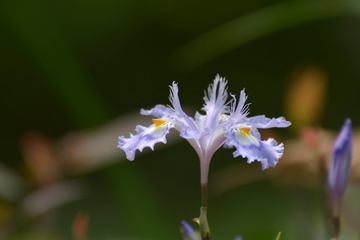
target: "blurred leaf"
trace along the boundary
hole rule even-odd
[[[320,19],[341,16],[360,16],[360,1],[340,1],[336,0],[330,1],[301,1],[284,1],[248,14],[240,17],[216,28],[194,39],[181,48],[174,54],[173,59],[175,65],[185,70],[189,71],[198,67],[213,59],[242,45],[270,34],[302,24]]]
[[[106,169],[106,173],[105,175],[109,180],[116,196],[115,196],[120,208],[123,210],[124,219],[128,219],[126,227],[130,232],[131,236],[142,237],[151,239],[156,237],[156,239],[173,239],[171,233],[173,229],[168,228],[172,225],[166,220],[171,217],[171,213],[167,217],[163,212],[158,197],[152,192],[150,188],[146,186],[146,180],[133,163],[124,165],[117,164],[117,165]]]
[[[46,186],[37,190],[32,192],[24,197],[20,203],[20,207],[21,211],[25,214],[25,216],[33,219],[40,216],[44,214],[55,210],[66,204],[79,200],[85,196],[85,192],[83,183],[79,181],[74,180],[72,181],[65,181]]]
[[[81,128],[92,127],[104,122],[109,119],[111,114],[101,98],[98,94],[87,73],[75,53],[67,43],[61,31],[59,20],[54,13],[54,5],[50,2],[42,0],[36,0],[34,1],[2,1],[0,4],[0,14],[10,28],[17,36],[32,56],[35,63],[44,74],[44,79],[64,105],[72,116],[75,123]],[[119,197],[118,199],[124,208],[128,210],[134,214],[127,216],[130,228],[136,232],[139,221],[148,233],[165,235],[164,239],[170,239],[166,234],[166,230],[160,228],[159,225],[163,220],[156,211],[157,207],[156,202],[152,202],[139,206],[132,199],[125,197],[125,202]],[[121,182],[122,188],[113,187],[116,196],[128,196],[126,192],[130,187],[138,190],[142,193],[147,192],[149,197],[152,194],[148,187],[146,181],[142,181],[136,168],[132,168],[127,171],[126,177],[124,175]],[[116,170],[109,170],[110,175],[108,179],[112,181],[109,185],[114,186],[119,179],[113,176]],[[31,204],[26,204],[27,210],[35,210]],[[116,148],[116,139],[114,139],[114,148]]]
[[[280,240],[281,234],[281,232],[279,232],[275,240]]]
[[[49,3],[50,2],[39,0],[33,1],[3,1],[0,4],[0,12],[7,23],[31,54],[35,62],[45,75],[43,79],[50,85],[57,96],[62,101],[73,117],[75,122],[84,127],[88,127],[103,122],[109,118],[109,114],[106,106],[97,93],[95,88],[89,80],[87,73],[82,67],[80,61],[65,40],[59,28],[59,24],[51,13]]]

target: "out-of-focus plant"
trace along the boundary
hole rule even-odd
[[[328,176],[328,183],[331,200],[331,214],[333,222],[333,231],[332,236],[334,240],[339,239],[340,229],[340,211],[343,194],[344,194],[348,181],[352,155],[352,125],[350,119],[346,119],[336,140],[333,149],[333,155],[331,165]]]
[[[285,98],[285,112],[289,120],[293,123],[292,131],[297,134],[305,127],[314,126],[318,125],[322,119],[323,113],[324,113],[327,100],[327,93],[328,95],[327,87],[328,81],[326,72],[322,68],[315,66],[308,67],[300,68],[293,73],[289,80],[289,86],[288,86]]]
[[[89,222],[89,216],[87,213],[81,212],[75,217],[72,227],[72,231],[74,239],[75,240],[88,240],[87,233]]]

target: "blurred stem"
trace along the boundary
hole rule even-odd
[[[341,200],[335,199],[337,200],[332,199],[333,202],[332,207],[332,240],[336,240],[339,239],[340,229],[340,212]]]
[[[319,159],[320,178],[321,194],[322,202],[325,220],[327,229],[328,230],[327,237],[331,237],[331,240],[336,240],[339,238],[340,230],[340,212],[341,201],[336,201],[331,194],[329,190],[327,178],[326,160],[324,156],[320,154]]]
[[[333,205],[331,197],[329,190],[327,178],[326,160],[323,155],[319,155],[318,157],[319,161],[318,160],[319,166],[319,170],[320,194],[321,202],[323,213],[323,218],[325,225],[324,223],[326,230],[326,238],[329,238],[333,236],[334,231],[334,227],[332,219],[333,217]]]
[[[333,229],[334,227],[333,237],[332,239],[334,240],[339,238],[340,228],[340,219],[339,215],[337,215],[333,217]]]

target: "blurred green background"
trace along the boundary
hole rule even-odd
[[[168,104],[169,85],[174,81],[179,83],[181,102],[192,114],[203,106],[203,91],[218,73],[229,80],[229,91],[237,95],[244,87],[249,97],[251,115],[264,114],[269,117],[284,116],[295,123],[295,127],[275,132],[286,145],[287,139],[298,139],[302,126],[321,126],[328,129],[338,130],[346,117],[350,117],[355,127],[359,126],[360,116],[358,111],[360,79],[360,1],[266,1],[262,0],[244,1],[117,1],[113,0],[97,1],[55,1],[35,0],[31,1],[3,0],[0,4],[0,90],[1,128],[0,161],[4,177],[0,213],[0,228],[3,239],[72,239],[73,222],[79,212],[86,212],[90,219],[87,229],[89,239],[180,239],[179,227],[181,220],[190,221],[198,216],[200,204],[199,165],[196,153],[182,138],[175,144],[160,148],[149,154],[139,154],[134,162],[127,162],[121,150],[117,149],[117,136],[133,133],[137,124],[151,125],[150,119],[139,115],[129,120],[128,114],[160,104]],[[209,203],[209,221],[214,239],[232,239],[236,235],[242,235],[244,239],[274,239],[278,231],[282,231],[282,239],[317,239],[325,235],[325,225],[322,221],[321,197],[318,185],[302,187],[286,184],[277,172],[261,172],[260,164],[247,165],[245,159],[232,159],[232,150],[220,149],[213,158],[210,173],[210,189],[212,184],[211,177],[223,169],[240,164],[242,172],[257,173],[253,180],[239,179],[239,186],[218,194],[211,192]],[[296,122],[297,105],[288,102],[291,86],[307,70],[319,73],[322,89],[313,102],[303,104],[305,108],[322,103],[304,122]],[[80,139],[102,140],[94,133],[115,122],[110,131],[114,137],[111,143],[82,148],[82,153],[103,151],[92,170],[80,171],[87,166],[86,158],[75,164],[62,155],[77,142],[73,141],[73,133],[90,133]],[[67,192],[65,200],[58,203],[52,192],[46,192],[29,207],[36,213],[31,214],[25,210],[30,196],[61,183],[77,184],[74,191]],[[49,154],[44,163],[36,149],[36,145]],[[107,155],[105,146],[115,150],[115,155]],[[308,176],[304,174],[294,181],[300,183]],[[33,207],[37,204],[45,208],[38,211]],[[47,164],[51,170],[38,170]]]

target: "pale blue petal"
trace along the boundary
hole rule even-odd
[[[158,127],[153,123],[150,127],[146,127],[139,125],[136,128],[137,135],[130,134],[130,138],[126,138],[123,136],[118,137],[118,148],[122,149],[125,153],[128,160],[134,160],[136,150],[142,151],[145,147],[149,147],[153,150],[155,144],[159,142],[167,143],[166,136],[169,132],[170,129],[174,127],[174,126],[171,122],[167,122]]]
[[[206,112],[205,128],[209,128],[215,130],[219,122],[220,114],[228,112],[228,107],[226,102],[228,95],[226,86],[227,82],[224,78],[221,78],[218,74],[211,85],[209,85],[207,93],[205,92],[204,99],[205,103],[202,109]]]
[[[254,128],[252,125],[251,127],[251,131],[252,137],[253,135],[256,139],[260,140],[261,138],[261,136],[257,128]]]
[[[236,157],[241,156],[248,159],[247,162],[250,163],[254,161],[260,161],[262,165],[263,170],[269,167],[275,167],[279,159],[282,155],[284,150],[283,144],[278,144],[274,139],[270,138],[266,141],[262,141],[253,135],[256,135],[255,129],[251,129],[251,134],[242,134],[239,128],[233,128],[225,133],[227,146],[234,146],[237,150],[233,152],[233,156]]]
[[[222,127],[218,127],[215,131],[209,132],[209,133],[208,137],[205,137],[203,142],[206,147],[207,151],[206,152],[208,156],[212,156],[224,143],[226,140],[224,133],[224,131]]]
[[[198,139],[202,137],[202,133],[196,130],[194,132],[194,130],[190,128],[185,127],[181,130],[180,135],[180,136],[186,139]]]
[[[161,104],[157,105],[153,108],[149,110],[147,110],[141,109],[140,114],[145,115],[149,115],[153,116],[157,118],[161,118],[167,115],[169,115],[174,112],[174,110]]]
[[[231,95],[231,96],[233,99],[231,103],[230,110],[230,118],[229,118],[231,122],[243,120],[248,114],[249,112],[249,104],[245,104],[246,100],[247,100],[247,96],[245,92],[245,89],[243,89],[240,93],[240,98],[238,103],[237,105],[236,96],[232,94]]]
[[[259,116],[250,117],[243,121],[243,123],[250,125],[256,128],[271,128],[275,127],[282,128],[287,127],[291,125],[291,122],[287,121],[284,117],[274,118],[268,118],[263,115],[259,115]]]
[[[209,128],[204,126],[205,124],[206,119],[206,115],[201,115],[200,113],[196,112],[195,115],[195,123],[197,127],[198,130],[194,131],[193,129],[184,127],[185,128],[181,131],[180,136],[186,139],[198,139],[210,134],[213,133],[213,130]]]
[[[203,115],[198,112],[196,112],[195,115],[195,122],[199,130],[200,131],[202,132],[203,131],[205,127],[206,115]]]
[[[184,125],[183,127],[187,127],[192,129],[194,131],[199,131],[193,119],[186,114],[182,109],[178,95],[178,87],[176,83],[174,81],[171,87],[170,85],[170,94],[169,99],[173,106],[175,112],[178,116],[179,119],[181,119]]]
[[[200,132],[189,127],[186,121],[177,115],[172,108],[167,107],[163,105],[156,105],[153,109],[147,110],[141,109],[141,114],[144,115],[151,115],[158,118],[162,118],[166,116],[166,118],[170,119],[174,124],[175,128],[180,132],[180,136],[186,139],[197,139],[201,137],[201,133]],[[191,121],[193,121],[190,116]]]

